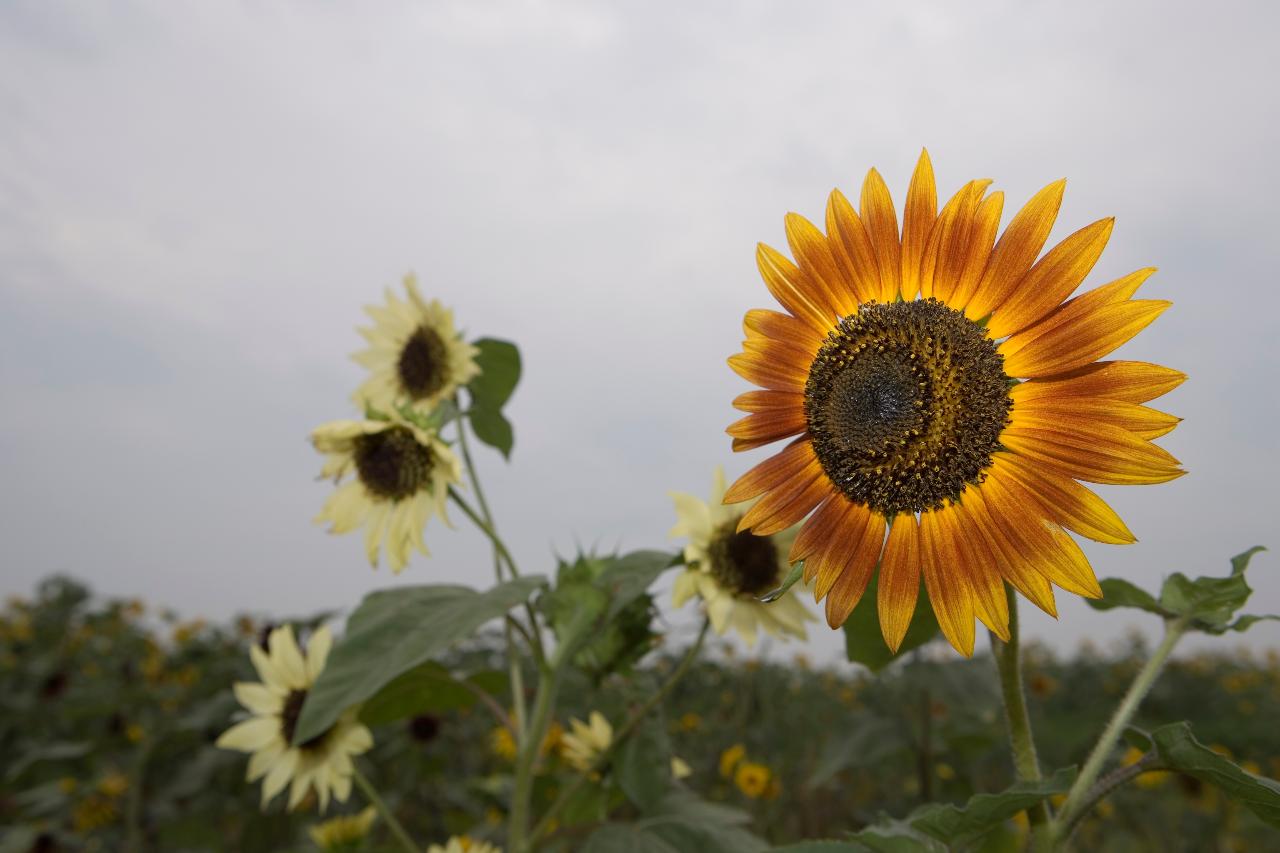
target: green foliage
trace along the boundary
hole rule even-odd
[[[768,844],[748,830],[749,816],[737,810],[706,802],[686,790],[670,794],[659,802],[648,816],[631,824],[607,824],[594,832],[582,849],[584,853],[681,853],[688,851],[704,851],[708,853],[759,853],[768,849]]]
[[[923,585],[919,592],[913,617],[903,641],[896,653],[890,650],[884,640],[876,602],[878,575],[869,584],[864,594],[843,626],[847,657],[851,661],[863,664],[874,672],[881,670],[907,653],[927,643],[938,636],[940,629]]]
[[[1266,548],[1256,546],[1230,559],[1233,571],[1226,577],[1199,577],[1191,580],[1181,573],[1175,573],[1166,578],[1158,599],[1130,583],[1119,579],[1102,580],[1103,599],[1086,601],[1095,609],[1134,608],[1159,615],[1169,620],[1183,619],[1189,629],[1217,635],[1231,631],[1242,632],[1262,620],[1278,620],[1280,616],[1244,615],[1233,619],[1238,610],[1246,604],[1252,592],[1245,579],[1245,574],[1252,556]]]
[[[477,438],[500,451],[508,459],[514,443],[513,428],[501,411],[513,393],[521,375],[521,360],[518,348],[513,343],[484,337],[474,343],[479,350],[476,361],[481,371],[468,385],[471,395],[471,404],[467,414]]]
[[[615,776],[626,797],[643,813],[650,813],[657,809],[672,787],[673,781],[671,769],[671,748],[662,714],[653,714],[641,723],[633,735],[622,745],[615,757]]]
[[[453,676],[447,668],[436,662],[428,661],[401,674],[388,683],[361,706],[359,717],[362,722],[371,726],[383,725],[410,717],[426,714],[436,714],[470,708],[478,701],[477,690],[492,695],[504,695],[509,688],[507,675],[499,671],[481,672],[463,679]]]
[[[309,692],[295,730],[294,743],[303,743],[328,729],[345,710],[367,700],[400,675],[433,658],[457,642],[474,634],[486,622],[505,615],[511,608],[528,600],[546,581],[538,575],[511,580],[484,592],[453,585],[426,585],[378,591],[367,595],[348,622],[346,633],[331,651],[326,667]]]
[[[1223,755],[1203,745],[1192,735],[1190,724],[1185,721],[1164,726],[1153,731],[1150,736],[1162,764],[1213,785],[1247,808],[1272,827],[1280,827],[1280,783],[1245,771]]]

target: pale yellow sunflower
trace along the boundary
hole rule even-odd
[[[351,472],[356,476],[338,488],[327,500],[315,521],[330,522],[331,533],[346,533],[364,525],[366,550],[370,564],[376,567],[384,540],[391,569],[398,573],[406,566],[412,549],[429,554],[423,538],[424,527],[431,516],[437,513],[447,525],[452,526],[444,511],[449,486],[462,481],[461,465],[456,455],[435,434],[392,415],[391,420],[337,421],[318,426],[311,435],[315,448],[327,456],[321,475],[337,482]]]
[[[563,735],[561,739],[562,754],[567,763],[585,773],[611,745],[613,738],[613,728],[606,718],[598,711],[592,711],[589,715],[587,723],[575,718],[570,719],[571,730]]]
[[[369,806],[357,814],[337,816],[308,828],[309,838],[322,850],[331,853],[352,849],[367,836],[377,817],[376,808]]]
[[[357,709],[349,709],[325,732],[298,746],[291,742],[305,698],[326,664],[333,638],[325,626],[312,633],[304,656],[289,625],[271,631],[265,652],[256,644],[250,648],[251,659],[262,683],[244,682],[234,684],[235,697],[252,715],[223,733],[215,743],[218,747],[252,754],[246,774],[250,783],[263,777],[262,806],[291,784],[287,808],[295,809],[312,788],[317,795],[321,812],[326,809],[331,797],[344,802],[350,793],[354,768],[352,757],[363,753],[373,746],[371,731],[357,720]]]
[[[794,534],[786,532],[775,535],[760,536],[738,529],[745,510],[724,506],[725,480],[723,469],[718,466],[714,473],[709,503],[689,494],[672,492],[678,520],[669,535],[674,538],[689,537],[684,552],[686,568],[677,578],[673,587],[673,606],[679,608],[695,595],[703,598],[713,630],[720,636],[733,627],[748,644],[754,644],[759,628],[776,637],[806,637],[805,622],[815,620],[793,588],[776,601],[764,603],[758,597],[779,587],[789,571],[786,556]]]
[[[1132,298],[1153,269],[1143,269],[1071,298],[1093,267],[1113,231],[1110,217],[1086,226],[1041,255],[1059,209],[1065,182],[1049,183],[1014,216],[997,241],[1004,199],[985,179],[966,183],[938,213],[932,166],[923,153],[907,192],[901,228],[887,187],[874,169],[863,184],[859,211],[836,189],[828,200],[825,234],[801,216],[789,214],[784,222],[794,261],[761,244],[757,261],[766,286],[786,311],[753,310],[746,313],[744,351],[728,359],[733,370],[763,389],[741,394],[733,405],[750,414],[728,427],[736,451],[789,439],[787,446],[740,478],[724,497],[730,504],[758,498],[739,525],[761,536],[781,531],[807,519],[788,556],[800,561],[832,628],[845,622],[878,569],[879,617],[888,646],[897,649],[912,618],[921,578],[944,634],[963,655],[973,653],[976,615],[997,636],[1008,637],[1007,583],[1050,614],[1056,614],[1052,585],[1094,598],[1102,593],[1087,559],[1066,530],[1109,544],[1136,541],[1115,512],[1079,481],[1113,484],[1160,483],[1184,474],[1177,459],[1152,441],[1172,430],[1180,419],[1143,405],[1183,382],[1183,373],[1135,361],[1099,361],[1150,324],[1171,303]]]
[[[469,836],[464,835],[451,837],[444,845],[434,844],[429,845],[427,853],[502,853],[501,848],[487,842],[475,840]]]
[[[386,305],[365,307],[375,326],[358,329],[370,346],[352,357],[371,373],[353,396],[353,400],[362,408],[369,406],[386,413],[407,405],[423,415],[430,414],[440,401],[451,397],[459,386],[464,385],[481,372],[475,360],[479,350],[462,340],[455,328],[452,311],[436,300],[425,301],[419,292],[416,277],[411,273],[403,280],[408,299],[402,301],[388,288],[386,292]]]

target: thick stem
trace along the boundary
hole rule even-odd
[[[1010,587],[1006,587],[1009,616],[1009,639],[1006,643],[992,633],[990,637],[992,651],[998,671],[1016,775],[1020,781],[1040,781],[1041,775],[1022,682],[1017,601],[1016,592]],[[1042,801],[1027,811],[1035,849],[1044,849],[1049,818],[1048,805]]]
[[[695,642],[686,652],[683,658],[659,689],[637,708],[615,732],[610,744],[560,793],[532,831],[529,843],[535,843],[548,833],[555,817],[592,775],[602,767],[652,710],[662,702],[691,667],[702,647],[710,624],[709,620],[705,620]]]
[[[1151,688],[1176,644],[1185,632],[1187,624],[1184,618],[1166,621],[1164,638],[1133,681],[1073,784],[1063,806],[1055,837],[1061,839],[1066,837],[1064,828],[1073,825],[1086,804],[1087,794],[1124,730],[1135,714],[1141,702]]]
[[[529,831],[531,800],[535,766],[550,720],[560,676],[560,668],[542,667],[540,671],[539,684],[531,717],[524,731],[524,738],[519,743],[514,787],[509,823],[507,848],[514,853],[523,853],[531,848]]]
[[[1060,822],[1058,837],[1064,841],[1069,840],[1081,820],[1101,801],[1113,791],[1145,773],[1165,769],[1156,753],[1148,753],[1135,763],[1117,768],[1102,777],[1085,794],[1082,805],[1078,812],[1068,820]]]
[[[388,807],[372,784],[361,772],[357,766],[353,770],[353,779],[365,797],[375,808],[403,848],[411,853],[421,853],[421,851]]]

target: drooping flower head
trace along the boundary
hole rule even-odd
[[[825,233],[796,213],[786,216],[786,234],[795,262],[761,244],[757,258],[766,286],[786,311],[752,310],[746,314],[744,350],[728,360],[735,371],[763,389],[741,394],[733,405],[750,414],[728,427],[736,451],[789,439],[788,445],[740,478],[724,497],[729,504],[757,498],[739,526],[765,536],[806,520],[787,558],[802,561],[832,628],[843,624],[879,569],[877,605],[886,642],[896,650],[913,615],[921,576],[944,634],[961,653],[972,654],[975,616],[1000,637],[1009,635],[1005,583],[1054,615],[1053,585],[1087,597],[1102,594],[1091,568],[1067,530],[1106,543],[1135,541],[1115,512],[1078,480],[1111,484],[1163,483],[1183,474],[1178,461],[1151,441],[1173,429],[1179,419],[1142,405],[1177,386],[1186,377],[1168,368],[1132,361],[1098,361],[1137,334],[1169,306],[1167,301],[1132,298],[1153,270],[1143,269],[1069,299],[1099,258],[1113,228],[1109,217],[1083,227],[1040,256],[1061,204],[1064,181],[1047,185],[1016,214],[997,241],[1004,198],[983,179],[966,184],[938,211],[931,163],[923,152],[908,190],[901,228],[887,188],[875,169],[865,178],[858,211],[837,189],[829,196]]]
[[[416,277],[411,274],[403,279],[408,299],[402,301],[388,289],[384,306],[365,306],[376,325],[359,330],[370,346],[352,357],[370,371],[370,376],[352,396],[358,407],[371,406],[381,412],[391,412],[407,405],[423,415],[429,415],[439,402],[452,396],[458,387],[464,385],[479,373],[476,357],[478,349],[462,340],[455,328],[452,311],[436,300],[425,301],[418,290]]]
[[[434,433],[392,415],[390,420],[334,421],[316,428],[311,435],[315,448],[327,456],[321,476],[339,481],[352,472],[355,476],[336,490],[327,500],[315,521],[330,523],[331,533],[347,533],[364,525],[366,549],[370,564],[376,567],[384,540],[390,565],[397,574],[405,568],[412,548],[428,554],[422,533],[429,518],[436,513],[448,524],[445,508],[448,486],[462,481],[459,459]]]
[[[297,645],[291,626],[274,629],[269,636],[266,651],[256,644],[250,648],[251,659],[262,683],[244,682],[233,685],[236,698],[252,715],[223,733],[216,742],[218,747],[252,754],[247,771],[248,782],[263,779],[262,806],[290,785],[288,809],[296,809],[310,789],[316,793],[321,811],[325,810],[331,797],[343,802],[349,797],[354,767],[351,758],[370,749],[374,743],[370,731],[358,721],[355,708],[345,712],[331,728],[305,743],[293,745],[293,736],[304,701],[326,663],[333,639],[325,626],[311,633],[305,656]]]
[[[738,528],[744,510],[724,505],[725,481],[723,469],[718,466],[714,473],[709,503],[686,493],[671,493],[679,520],[669,535],[689,538],[684,553],[687,568],[678,576],[673,588],[673,605],[679,608],[695,595],[704,599],[713,630],[722,635],[731,627],[749,644],[754,644],[760,627],[773,636],[805,638],[805,622],[815,619],[792,589],[778,600],[765,604],[759,597],[779,587],[788,572],[787,554],[794,537],[783,534],[759,536]]]

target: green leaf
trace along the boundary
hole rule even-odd
[[[513,427],[499,409],[476,403],[468,412],[472,428],[477,438],[482,442],[500,451],[506,459],[509,459],[514,443]]]
[[[475,403],[489,408],[496,412],[500,411],[513,393],[521,374],[521,359],[517,346],[511,342],[489,338],[483,338],[473,343],[480,350],[475,360],[481,371],[468,385]]]
[[[633,826],[625,824],[605,824],[591,834],[581,849],[581,853],[682,853],[678,848],[673,847],[661,838],[644,832],[638,832]]]
[[[478,701],[473,689],[466,686],[463,680],[456,678],[444,667],[434,662],[428,661],[400,675],[387,684],[363,704],[359,715],[362,722],[371,726],[382,725],[412,716],[429,713],[437,713],[471,707]],[[499,672],[487,672],[468,679],[476,687],[492,694],[506,690],[506,675]]]
[[[428,585],[381,590],[367,595],[348,622],[346,634],[333,648],[325,667],[308,694],[295,731],[294,743],[302,743],[325,732],[344,711],[370,698],[399,675],[419,665],[475,632],[480,626],[524,602],[546,581],[540,576],[528,576],[506,582],[484,592],[453,585]]]
[[[698,851],[702,853],[762,853],[768,849],[768,844],[747,829],[750,819],[748,815],[735,809],[702,800],[687,790],[672,791],[665,797],[652,814],[634,825],[637,830],[660,838],[679,851]]]
[[[864,712],[856,713],[849,718],[848,734],[829,740],[825,746],[814,770],[805,785],[810,789],[818,788],[847,768],[874,766],[902,748],[904,743],[897,723]]]
[[[878,576],[871,581],[861,599],[843,626],[847,657],[851,661],[863,664],[874,672],[878,672],[906,653],[934,639],[939,634],[939,626],[925,590],[921,586],[912,620],[901,645],[896,653],[892,652],[885,643],[877,609]]]
[[[1258,545],[1251,548],[1231,558],[1232,571],[1232,575],[1239,575],[1244,573],[1248,567],[1253,556],[1258,553],[1267,550],[1264,546]]]
[[[1262,621],[1280,621],[1280,616],[1274,615],[1245,615],[1238,618],[1225,629],[1238,632],[1242,632],[1247,630],[1256,623]]]
[[[1153,746],[1150,733],[1136,726],[1129,725],[1122,731],[1122,737],[1127,744],[1144,752],[1151,750]]]
[[[1085,599],[1086,603],[1095,610],[1104,611],[1122,607],[1138,609],[1164,616],[1171,615],[1163,609],[1153,596],[1140,588],[1125,580],[1113,578],[1108,578],[1100,581],[1103,597],[1099,599]]]
[[[615,759],[614,769],[617,782],[630,801],[645,814],[656,809],[670,790],[673,782],[671,767],[671,749],[662,715],[658,713],[649,716],[644,721],[623,744]]]
[[[864,843],[833,840],[808,840],[802,842],[771,848],[772,853],[865,853],[869,848]]]
[[[1190,724],[1184,721],[1157,728],[1150,734],[1162,763],[1168,767],[1196,778],[1219,789],[1230,798],[1243,805],[1272,827],[1280,827],[1280,782],[1248,773],[1223,756],[1203,745],[1191,733]]]
[[[804,566],[802,562],[792,567],[789,573],[782,583],[779,587],[767,593],[759,598],[760,602],[770,603],[779,599],[788,592],[795,583],[799,581],[803,574]]]
[[[682,557],[669,552],[643,550],[629,553],[617,559],[599,576],[596,583],[610,595],[610,604],[606,618],[611,619],[631,602],[643,594],[665,570],[681,563]]]
[[[1058,769],[1050,778],[1034,782],[1019,782],[999,794],[978,794],[970,798],[963,808],[947,804],[935,804],[922,807],[911,814],[906,820],[913,828],[949,843],[975,839],[985,834],[998,824],[1056,794],[1067,793],[1076,776],[1076,767]]]

